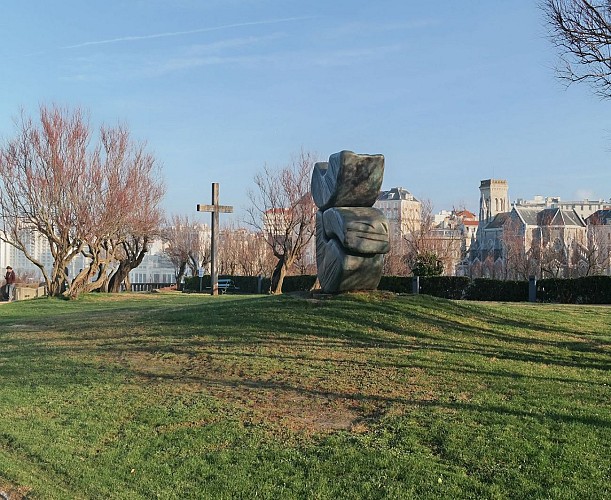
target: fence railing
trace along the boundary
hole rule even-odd
[[[131,283],[130,291],[135,292],[149,292],[151,291],[169,287],[177,285],[174,283],[170,283],[157,282],[153,283]]]

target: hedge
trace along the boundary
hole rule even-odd
[[[529,300],[529,283],[526,281],[507,281],[482,278],[471,280],[465,291],[464,298],[468,300],[491,301],[521,302]]]
[[[232,279],[236,287],[239,288],[239,293],[258,293],[258,286],[259,278],[255,276],[237,276],[223,275],[218,277],[219,279],[224,278]],[[200,277],[186,277],[183,288],[183,292],[200,292]],[[201,287],[203,292],[209,292],[211,284],[211,275],[204,275],[201,279]],[[270,282],[269,278],[262,278],[261,289],[263,294],[270,290]]]
[[[529,283],[525,281],[508,281],[480,278],[472,280],[466,277],[420,277],[420,293],[444,298],[489,301],[523,302],[529,300]],[[537,302],[545,302],[595,304],[611,304],[611,276],[591,276],[573,279],[542,279],[537,281]],[[392,291],[398,293],[412,293],[412,277],[382,277],[379,289]]]
[[[528,282],[512,281],[504,281],[488,279],[478,279],[472,280],[468,277],[454,276],[440,276],[438,277],[419,277],[419,289],[420,293],[448,299],[486,300],[493,301],[528,301]],[[391,291],[397,293],[412,293],[413,277],[383,276],[378,289]]]
[[[586,304],[611,304],[611,276],[590,276],[573,279],[542,279],[537,282],[537,299],[544,302],[552,302]]]
[[[524,302],[529,300],[529,283],[525,281],[507,281],[483,278],[471,279],[467,277],[449,276],[419,277],[420,293],[448,299],[460,299],[486,301]],[[611,276],[591,276],[575,279],[542,279],[537,281],[537,302],[547,302],[595,304],[611,304]],[[378,289],[398,293],[412,293],[413,277],[393,276],[382,276]],[[314,275],[285,276],[282,292],[309,291],[317,280]],[[223,276],[221,278],[232,278],[241,293],[257,293],[259,277]],[[185,279],[184,291],[199,291],[199,277]],[[261,293],[268,293],[270,288],[270,278],[262,278]],[[202,277],[202,288],[210,287],[210,276]]]
[[[463,299],[470,281],[468,277],[437,276],[439,277],[419,277],[420,293],[448,299]]]
[[[284,278],[282,291],[286,293],[295,291],[310,290],[316,281],[316,275],[300,275],[296,276],[288,276]],[[239,289],[239,293],[258,293],[258,289],[259,277],[253,276],[237,276],[223,275],[218,277],[232,279],[234,283]],[[198,292],[200,289],[200,277],[190,277],[185,279],[183,291],[188,292]],[[261,278],[261,293],[269,293],[271,282],[270,278]],[[205,291],[211,287],[211,278],[209,274],[202,277],[202,290]]]

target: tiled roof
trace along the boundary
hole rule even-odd
[[[464,209],[466,210],[462,210],[455,212],[455,215],[461,217],[465,219],[475,219],[476,217],[476,215],[468,210]]]

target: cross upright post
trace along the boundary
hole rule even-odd
[[[202,212],[211,212],[211,295],[218,295],[218,245],[219,223],[219,213],[233,213],[233,206],[225,206],[219,205],[219,183],[212,183],[212,205],[207,205],[197,204],[197,211]]]

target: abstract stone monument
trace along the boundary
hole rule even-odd
[[[329,156],[329,161],[316,163],[312,175],[311,190],[314,201],[319,209],[316,216],[316,256],[319,282],[324,293],[333,293],[352,290],[371,290],[376,288],[381,278],[383,262],[383,255],[389,251],[388,221],[381,211],[373,207],[381,188],[384,168],[384,155],[361,155],[346,150]]]

